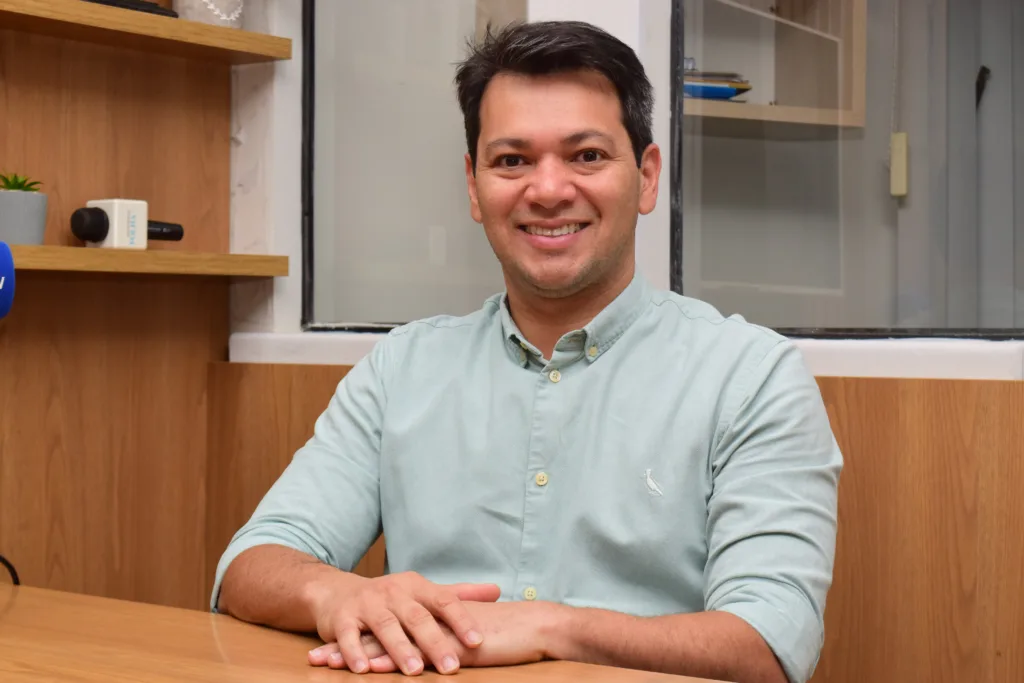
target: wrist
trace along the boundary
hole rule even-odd
[[[541,625],[540,633],[542,644],[542,655],[543,659],[574,661],[578,658],[574,654],[577,650],[576,638],[579,632],[579,619],[580,609],[559,603],[545,603],[545,617],[540,621]]]
[[[324,564],[311,565],[307,573],[301,590],[302,602],[308,612],[316,623],[320,620],[325,611],[329,610],[330,606],[341,600],[359,584],[368,580],[357,575],[344,572],[334,567]]]

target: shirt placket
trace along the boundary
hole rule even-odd
[[[562,398],[565,386],[567,367],[579,354],[556,351],[553,358],[538,374],[533,412],[531,418],[531,431],[529,453],[524,483],[525,487],[522,541],[515,593],[515,598],[527,600],[545,599],[541,577],[546,575],[543,564],[547,561],[549,530],[544,522],[552,518],[550,507],[554,505],[558,482],[553,481],[550,467],[557,454],[565,402]]]

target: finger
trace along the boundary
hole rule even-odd
[[[458,656],[453,643],[445,633],[435,617],[425,606],[413,600],[402,600],[393,607],[395,612],[421,652],[423,657],[429,660],[439,672],[447,674],[457,672],[459,665]]]
[[[361,643],[366,656],[371,660],[388,654],[384,647],[373,633],[369,632],[364,632],[361,637]]]
[[[500,597],[500,587],[494,584],[476,584],[462,583],[447,586],[459,599],[465,601],[488,602],[496,602]]]
[[[438,617],[443,620],[462,643],[471,648],[479,646],[483,639],[480,628],[475,619],[471,616],[463,603],[455,593],[445,589],[436,589],[422,601]]]
[[[398,670],[398,669],[390,655],[384,655],[373,658],[369,661],[370,671],[377,673],[392,673]]]
[[[390,609],[380,606],[368,607],[364,620],[367,626],[374,634],[404,674],[409,675],[417,675],[422,672],[424,664],[417,651],[408,637],[398,616]]]
[[[332,669],[342,669],[347,668],[345,664],[344,659],[340,652],[333,652],[328,658],[328,667]]]
[[[330,655],[340,652],[337,643],[329,643],[313,649],[308,654],[308,660],[310,665],[315,666],[326,666]]]
[[[341,656],[348,669],[356,673],[365,673],[368,669],[368,659],[361,642],[361,634],[362,630],[357,622],[351,621],[343,625],[338,634],[338,643]]]

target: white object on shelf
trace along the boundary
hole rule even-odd
[[[244,8],[244,0],[174,0],[174,9],[181,19],[234,28],[241,28]]]
[[[93,248],[109,248],[146,250],[148,241],[148,202],[141,200],[117,199],[106,199],[102,200],[91,200],[86,203],[86,207],[100,209],[107,215],[108,229],[106,237],[100,241],[87,241],[85,246]]]

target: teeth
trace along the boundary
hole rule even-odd
[[[525,230],[530,234],[548,237],[553,237],[572,234],[582,229],[583,225],[578,223],[564,225],[558,228],[551,229],[547,229],[535,226],[525,226]]]

